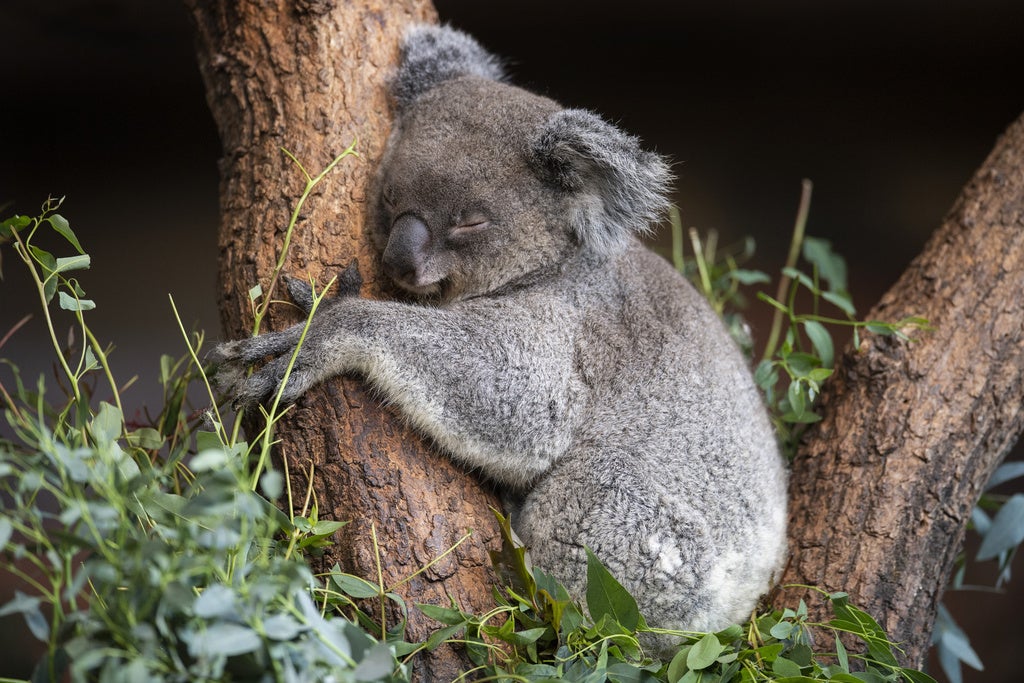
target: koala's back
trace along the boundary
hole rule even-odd
[[[571,447],[525,497],[515,525],[538,565],[564,579],[578,596],[585,585],[584,545],[591,548],[645,607],[649,624],[710,631],[745,618],[780,567],[785,548],[786,476],[771,426],[744,358],[704,299],[662,259],[635,243],[624,253],[575,282],[566,282],[576,315],[575,360],[581,386],[578,427]]]

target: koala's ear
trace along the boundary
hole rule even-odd
[[[649,233],[652,224],[660,220],[668,210],[672,176],[667,162],[658,154],[641,149],[638,139],[625,133],[587,110],[566,109],[553,114],[545,123],[533,144],[532,153],[541,177],[576,197],[570,221],[581,243],[598,253],[610,253],[622,247],[632,233]]]
[[[477,76],[491,80],[502,81],[506,76],[498,58],[486,51],[471,36],[450,27],[423,24],[412,26],[407,32],[402,42],[398,71],[391,83],[391,91],[400,111],[417,99],[421,94],[445,81],[464,76]]]

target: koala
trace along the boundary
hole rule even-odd
[[[705,300],[681,275],[637,240],[667,210],[670,169],[659,155],[642,149],[638,140],[589,111],[570,108],[507,83],[501,64],[470,37],[449,27],[422,26],[407,33],[391,90],[397,116],[370,197],[370,228],[384,271],[406,298],[384,302],[343,294],[326,301],[314,317],[282,396],[290,403],[316,383],[336,375],[359,375],[440,450],[493,483],[512,504],[512,524],[538,566],[560,579],[575,597],[585,594],[587,547],[636,598],[649,626],[711,632],[746,618],[781,566],[786,546],[786,473],[769,419],[745,359]],[[278,390],[303,325],[221,345],[211,353],[229,390],[243,406],[265,400]],[[309,292],[292,282],[294,297],[309,304]],[[246,367],[266,362],[248,377]]]

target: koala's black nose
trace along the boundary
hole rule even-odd
[[[415,216],[407,214],[400,217],[394,222],[388,242],[383,254],[383,265],[386,274],[397,281],[415,284],[416,276],[422,267],[427,247],[430,241],[430,233],[425,223]]]

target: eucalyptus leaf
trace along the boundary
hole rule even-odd
[[[87,254],[80,254],[80,255],[69,257],[59,257],[55,259],[54,272],[63,272],[82,269],[89,269],[91,265],[91,257]]]
[[[356,667],[353,673],[354,680],[358,682],[369,682],[382,680],[388,676],[397,665],[388,645],[384,643],[377,643],[367,652],[362,660]]]
[[[11,538],[13,533],[13,526],[10,520],[4,516],[0,516],[0,552],[4,549]]]
[[[227,622],[217,622],[209,626],[195,637],[190,644],[190,651],[193,656],[200,657],[210,657],[221,656],[228,657],[256,651],[262,647],[262,639],[252,628],[239,624]]]
[[[739,269],[729,271],[728,276],[743,285],[750,285],[770,282],[771,278],[766,273],[759,271]]]
[[[640,616],[636,601],[602,564],[589,548],[586,548],[587,562],[587,582],[586,597],[587,605],[592,617],[597,620],[606,615],[613,619],[624,628],[631,632],[635,630],[639,622]]]
[[[844,259],[832,250],[831,243],[824,239],[806,236],[802,246],[802,254],[805,259],[816,267],[820,277],[828,282],[830,291],[845,292],[847,288],[847,268]]]
[[[1024,494],[1019,493],[1010,497],[994,517],[990,528],[983,538],[976,557],[979,561],[991,559],[996,557],[1003,552],[1017,547],[1024,539]]]
[[[985,489],[990,490],[1006,482],[1019,477],[1024,476],[1024,461],[1014,461],[1012,462],[1006,462],[1000,465],[994,472],[986,485]]]
[[[225,466],[228,461],[228,454],[221,448],[203,450],[193,457],[189,464],[190,468],[195,472],[205,472],[217,470]]]
[[[778,656],[772,664],[772,671],[779,676],[784,678],[791,677],[799,677],[801,674],[800,666],[786,657]]]
[[[381,593],[378,586],[357,576],[333,571],[331,575],[332,582],[343,592],[353,598],[360,599],[375,598]],[[428,616],[444,623],[454,623],[434,615],[442,614],[450,618],[450,613],[457,610],[449,610],[431,605],[421,605],[421,610]],[[458,612],[458,619],[462,620],[462,615]]]
[[[283,641],[292,640],[308,628],[289,614],[279,613],[270,616],[263,623],[263,630],[267,637],[273,640],[278,640]]]
[[[193,605],[193,613],[200,618],[209,619],[234,619],[239,617],[236,602],[236,596],[233,590],[222,584],[214,584],[203,590]]]
[[[822,298],[835,306],[850,316],[856,316],[856,310],[849,295],[839,293],[830,291],[826,291],[821,293]]]
[[[690,650],[686,660],[687,667],[692,670],[698,670],[705,669],[712,665],[725,649],[714,634],[709,633],[700,639]]]
[[[830,334],[824,326],[820,322],[808,320],[802,323],[805,332],[810,340],[817,355],[821,361],[821,365],[827,368],[831,368],[834,363],[834,348],[832,339]]]
[[[72,311],[82,311],[93,310],[96,306],[94,301],[87,299],[76,299],[63,291],[59,291],[59,304],[61,309]]]
[[[81,254],[85,253],[77,237],[71,228],[69,223],[66,218],[59,214],[53,214],[46,219],[55,231],[62,236]]]

